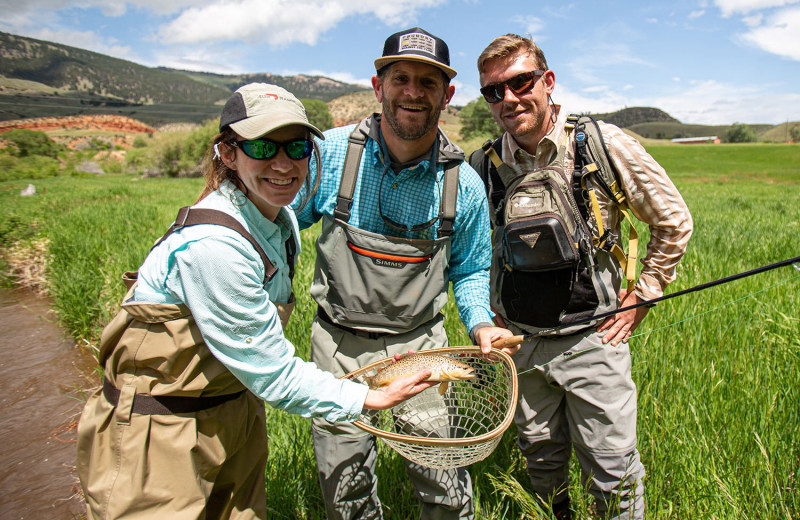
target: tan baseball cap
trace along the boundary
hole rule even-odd
[[[286,126],[295,125],[305,126],[316,136],[324,139],[322,132],[308,121],[307,115],[303,104],[292,94],[279,86],[263,83],[251,83],[238,88],[224,106],[221,114],[219,126],[220,131],[229,126],[238,134],[245,139],[254,139]]]
[[[457,75],[456,71],[450,67],[449,50],[447,45],[444,41],[422,29],[417,27],[398,32],[388,37],[385,42],[382,56],[374,61],[376,72],[396,61],[413,61],[430,64],[440,69],[451,79]]]

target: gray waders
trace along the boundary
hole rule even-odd
[[[458,186],[458,164],[445,172],[438,237],[433,240],[396,238],[360,230],[348,224],[366,133],[363,121],[350,136],[334,218],[325,216],[317,247],[317,263],[311,292],[320,307],[312,328],[312,360],[321,368],[341,376],[372,361],[410,350],[423,350],[448,346],[441,310],[447,302],[449,283],[448,269]],[[377,455],[375,438],[349,423],[332,423],[314,418],[312,430],[320,483],[329,519],[383,518],[375,471]],[[421,502],[423,519],[464,519],[473,517],[471,480],[466,468],[444,471],[427,468],[406,462],[407,471]]]

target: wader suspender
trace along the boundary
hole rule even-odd
[[[337,219],[348,222],[351,215],[350,209],[352,205],[357,175],[359,170],[362,154],[366,143],[367,135],[357,127],[349,136],[343,168],[342,176],[334,214]],[[451,236],[456,213],[456,204],[458,188],[459,163],[445,170],[439,217],[440,221],[438,232],[438,237]],[[436,165],[431,165],[435,169]]]
[[[192,208],[187,206],[180,209],[174,223],[162,238],[157,241],[153,248],[157,246],[174,232],[184,227],[205,224],[219,225],[232,229],[240,234],[251,243],[260,256],[265,268],[265,275],[264,282],[270,281],[278,270],[270,260],[251,234],[244,228],[240,222],[233,217],[221,211],[201,208]],[[290,271],[289,275],[292,280],[294,273],[294,257],[296,253],[296,244],[293,234],[285,243],[287,254],[287,263]]]
[[[499,154],[502,149],[502,137],[494,142],[487,140],[483,145],[484,155],[491,161],[494,168],[490,168],[485,164],[485,168],[488,173],[486,179],[487,191],[490,213],[493,218],[493,225],[503,225],[503,214],[505,203],[505,186],[502,180],[501,174],[510,179],[516,176],[516,172],[509,166],[502,161]]]

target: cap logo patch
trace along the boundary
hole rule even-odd
[[[435,39],[425,34],[419,33],[411,33],[400,36],[399,41],[399,48],[398,52],[409,51],[420,51],[434,55],[436,55],[436,43]]]

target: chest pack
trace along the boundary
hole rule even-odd
[[[502,139],[486,143],[470,157],[470,164],[478,171],[487,189],[493,231],[492,304],[501,315],[517,323],[538,327],[553,327],[584,319],[613,308],[616,304],[615,280],[611,271],[617,271],[610,257],[615,257],[625,274],[629,291],[633,288],[638,239],[630,218],[618,173],[610,159],[598,125],[590,116],[570,115],[567,119],[563,140],[553,161],[530,171],[523,171],[501,162]],[[623,251],[610,230],[604,228],[597,190],[623,213],[630,224],[628,255]],[[568,171],[565,160],[569,139],[574,132],[574,166]]]

